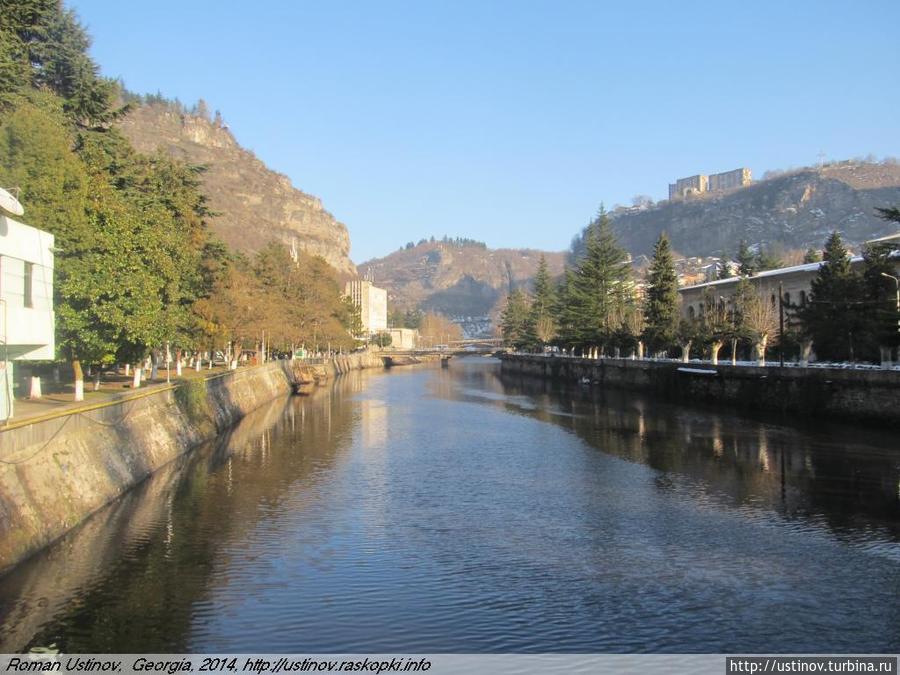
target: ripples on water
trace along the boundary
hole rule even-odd
[[[250,415],[227,436],[171,465],[42,554],[0,580],[0,652],[55,643],[69,652],[260,651],[327,652],[649,651],[872,652],[900,650],[900,456],[893,435],[840,427],[802,428],[705,409],[678,407],[631,393],[595,392],[501,378],[495,361],[462,358],[445,370],[427,368],[352,374],[310,397],[278,401]]]

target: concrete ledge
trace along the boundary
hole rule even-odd
[[[503,355],[501,368],[504,374],[537,377],[562,381],[579,382],[586,378],[592,385],[639,389],[653,392],[681,402],[702,401],[723,402],[748,409],[773,410],[805,416],[817,416],[900,427],[900,372],[893,371],[779,367],[714,366],[675,362],[622,359],[590,359],[520,355]]]

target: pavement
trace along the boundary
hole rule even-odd
[[[132,376],[125,376],[124,371],[103,373],[99,389],[95,391],[93,379],[85,376],[84,391],[84,400],[79,402],[74,401],[74,382],[54,384],[46,379],[42,380],[43,395],[40,399],[16,398],[13,409],[13,417],[7,421],[0,420],[0,431],[25,425],[40,420],[67,414],[86,408],[94,408],[140,395],[175,384],[195,379],[204,379],[227,372],[227,368],[222,365],[210,369],[206,366],[199,372],[193,369],[183,368],[181,378],[176,378],[174,367],[171,372],[171,382],[167,382],[167,372],[165,368],[158,369],[158,378],[152,381],[145,379],[137,390],[132,388]]]

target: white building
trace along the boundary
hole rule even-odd
[[[391,347],[395,349],[406,350],[415,350],[417,346],[419,334],[417,329],[399,328],[393,328],[388,331],[392,339]]]
[[[15,361],[32,360],[52,360],[55,356],[55,325],[53,303],[54,236],[0,214],[0,421],[11,418],[13,410],[13,365]]]
[[[345,288],[345,295],[351,298],[355,306],[359,308],[364,335],[370,335],[387,330],[387,290],[375,287],[371,281],[363,280],[347,281]]]

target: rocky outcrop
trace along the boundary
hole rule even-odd
[[[371,276],[376,285],[387,289],[389,305],[408,309],[416,308],[439,313],[452,317],[478,317],[491,315],[511,288],[522,287],[535,275],[542,254],[546,257],[551,275],[562,274],[565,255],[561,253],[536,251],[527,249],[489,249],[479,245],[461,245],[439,241],[434,241],[399,250],[385,257],[367,261],[359,266],[360,274]]]
[[[833,165],[796,171],[724,193],[713,193],[681,201],[668,201],[647,210],[613,215],[613,226],[622,243],[634,256],[649,255],[660,232],[667,231],[675,249],[685,256],[734,255],[739,240],[744,239],[751,244],[779,245],[788,249],[821,248],[830,231],[838,229],[849,243],[854,244],[895,232],[897,226],[878,218],[875,208],[900,205],[900,165],[841,161]]]
[[[324,209],[320,199],[296,189],[287,177],[271,170],[249,151],[241,147],[225,124],[181,111],[173,105],[162,103],[138,105],[121,122],[120,129],[140,152],[151,153],[159,149],[189,163],[207,167],[201,179],[211,210],[217,214],[210,219],[211,230],[233,249],[249,253],[259,250],[273,238],[323,258],[339,272],[349,275],[355,274],[355,268],[349,257],[350,242],[347,228]]]

